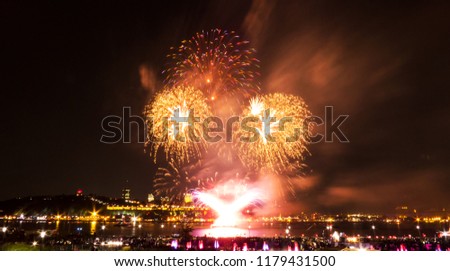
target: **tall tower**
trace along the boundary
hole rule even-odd
[[[121,196],[123,200],[127,202],[128,201],[130,200],[131,196],[131,190],[128,186],[128,180],[126,181],[126,185],[123,189],[122,187],[122,192]]]

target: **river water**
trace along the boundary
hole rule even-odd
[[[429,237],[436,236],[438,231],[448,230],[448,223],[423,223],[419,224],[419,230],[416,223],[405,223],[361,222],[357,223],[349,222],[334,222],[331,229],[326,227],[330,224],[323,222],[311,222],[281,223],[273,222],[275,223],[253,223],[244,225],[237,230],[239,236],[271,237],[291,235],[292,236],[312,236],[316,235],[321,236],[328,235],[334,232],[343,233],[349,236],[408,236],[406,235],[419,236],[423,234]],[[76,234],[105,236],[140,236],[144,235],[149,236],[165,236],[182,233],[182,225],[178,223],[170,223],[138,222],[120,226],[114,223],[92,222],[54,221],[50,222],[46,221],[33,221],[11,222],[2,221],[0,225],[2,224],[10,229],[20,229],[30,234],[45,231],[49,232],[49,234],[67,235]],[[194,236],[211,236],[211,224],[194,224],[191,233]]]

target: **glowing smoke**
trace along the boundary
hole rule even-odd
[[[261,199],[261,193],[256,189],[248,189],[245,184],[236,184],[233,180],[223,185],[218,186],[212,190],[205,192],[196,192],[195,197],[200,203],[208,206],[216,212],[218,216],[213,225],[216,227],[234,227],[239,225],[242,218],[241,211],[246,207],[250,205],[257,204]]]

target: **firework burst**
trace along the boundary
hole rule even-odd
[[[162,167],[158,168],[153,184],[155,195],[159,197],[167,197],[171,203],[182,203],[186,198],[186,196],[192,194],[194,191],[208,189],[214,186],[216,179],[214,177],[203,179],[197,178],[194,173],[201,167],[201,163],[199,162],[193,164],[185,165],[180,164],[177,160],[171,159],[168,164],[168,166],[164,168]]]
[[[146,117],[149,128],[149,132],[147,144],[153,146],[155,161],[159,149],[163,148],[166,155],[166,159],[176,157],[179,163],[188,162],[194,159],[198,159],[206,147],[206,143],[203,137],[203,126],[201,122],[207,117],[211,115],[210,108],[206,103],[205,98],[202,92],[191,87],[176,87],[171,89],[167,89],[157,94],[153,102],[147,106],[144,113]]]
[[[260,203],[261,194],[259,190],[249,188],[245,179],[240,180],[230,180],[220,185],[217,185],[212,189],[208,191],[197,191],[194,195],[198,204],[208,206],[215,210],[218,216],[213,225],[217,227],[233,227],[238,225],[241,218],[241,210],[248,206],[261,204]]]
[[[252,170],[261,170],[276,173],[283,173],[295,171],[302,166],[301,162],[307,149],[306,147],[310,126],[305,124],[305,120],[311,115],[302,99],[296,96],[277,93],[251,98],[249,107],[244,110],[244,120],[242,124],[247,124],[247,129],[240,128],[235,135],[234,141],[236,145],[237,151],[242,163]]]
[[[166,56],[170,58],[170,67],[163,72],[166,74],[166,83],[170,86],[186,85],[195,87],[203,91],[207,97],[209,101],[227,99],[231,97],[237,99],[244,98],[248,98],[253,94],[259,92],[258,70],[259,66],[259,62],[255,57],[255,50],[249,47],[249,42],[241,40],[239,36],[234,32],[229,32],[218,29],[214,29],[210,31],[203,31],[197,34],[188,40],[184,40],[178,48],[171,48],[172,53]]]
[[[304,101],[297,96],[278,93],[255,96],[260,92],[259,73],[259,62],[255,57],[255,50],[233,32],[215,29],[197,33],[190,39],[182,41],[179,47],[171,48],[169,68],[165,69],[165,88],[155,95],[154,99],[145,109],[148,127],[147,145],[151,147],[154,163],[161,162],[158,158],[165,154],[164,164],[169,165],[158,169],[153,183],[156,196],[169,198],[171,202],[182,203],[188,194],[193,195],[195,201],[209,206],[216,210],[219,216],[216,225],[233,225],[241,218],[239,212],[244,206],[253,206],[257,207],[261,193],[255,187],[268,184],[268,188],[273,194],[294,195],[299,180],[298,175],[304,168],[303,162],[311,126],[305,123],[310,114]],[[216,116],[227,117],[235,116],[239,112],[241,122],[232,122],[229,128],[227,120],[226,142],[213,142],[205,137],[205,128],[219,128],[209,126],[204,120],[213,115],[212,110]],[[238,181],[230,180],[229,175],[233,172],[252,174],[252,178],[234,178]],[[255,176],[264,176],[263,181],[256,183]],[[242,108],[245,103],[249,104],[242,113]],[[222,172],[220,178],[217,172]]]

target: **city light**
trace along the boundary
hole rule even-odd
[[[178,247],[178,241],[175,239],[171,241],[171,247],[176,250]]]
[[[336,242],[338,242],[340,238],[340,236],[338,232],[336,231],[335,231],[332,236],[333,240]]]
[[[216,239],[214,242],[214,247],[215,249],[219,249],[219,241]]]
[[[114,247],[118,247],[123,245],[123,242],[119,240],[120,241],[113,240],[112,241],[102,242],[101,245],[103,246]]]
[[[125,230],[139,228],[131,234],[146,234],[143,230],[144,223],[150,223],[160,229],[160,235],[164,239],[157,247],[170,248],[173,240],[179,241],[176,250],[202,249],[207,250],[244,250],[243,243],[228,243],[221,238],[230,238],[239,237],[246,241],[248,250],[286,250],[289,246],[291,251],[311,249],[309,242],[314,239],[318,240],[313,250],[318,248],[319,241],[325,243],[319,246],[331,247],[352,246],[356,249],[364,242],[373,243],[373,247],[362,246],[368,250],[377,250],[381,248],[374,242],[397,242],[389,249],[414,249],[407,243],[413,239],[424,244],[432,243],[432,245],[423,245],[421,250],[437,250],[436,244],[440,242],[447,242],[449,233],[446,229],[442,230],[442,225],[434,229],[438,234],[435,240],[428,236],[433,226],[429,224],[448,220],[448,216],[444,213],[439,221],[436,215],[420,217],[420,223],[412,220],[407,216],[388,216],[370,213],[339,214],[304,213],[285,215],[259,215],[246,205],[237,214],[241,223],[237,226],[214,226],[205,228],[195,227],[196,223],[204,223],[208,225],[213,225],[218,216],[214,209],[204,204],[199,205],[194,202],[187,205],[165,204],[115,205],[111,207],[105,207],[105,213],[101,215],[99,211],[88,209],[80,210],[87,215],[69,214],[60,212],[53,214],[34,213],[29,215],[6,215],[0,218],[6,222],[0,229],[4,240],[9,232],[15,232],[15,222],[35,220],[41,223],[46,220],[49,225],[56,225],[56,231],[54,236],[53,231],[42,229],[40,224],[36,234],[36,241],[28,241],[29,246],[44,245],[46,249],[69,249],[70,242],[60,241],[58,226],[58,221],[66,221],[74,224],[73,231],[79,234],[83,232],[82,223],[91,224],[90,231],[91,236],[95,234],[95,228],[103,233],[91,241],[86,240],[86,246],[90,241],[92,246],[105,247],[130,246],[131,250],[135,250],[128,237],[117,239],[112,234],[113,240],[107,240],[114,231],[112,225],[121,227]],[[210,192],[223,201],[232,203],[236,199],[224,192],[240,189],[238,195],[242,195],[243,191],[252,191],[253,187],[245,189],[239,185],[230,186],[225,189]],[[179,235],[178,229],[186,222],[186,218],[192,219],[188,221],[193,224],[193,239],[183,240]],[[401,232],[396,236],[382,233],[397,223],[401,223],[406,227],[398,228]],[[345,235],[350,231],[341,223],[363,223],[357,232],[353,232],[350,236]],[[269,238],[274,236],[286,239],[286,243],[281,247],[277,247]],[[317,226],[305,232],[300,223],[312,223]],[[164,214],[157,219],[147,216],[148,213]],[[441,243],[441,250],[449,250],[448,245]],[[264,229],[269,226],[274,233],[267,234]],[[251,238],[261,238],[259,244],[253,243]],[[196,237],[205,237],[202,245]],[[216,248],[215,239],[220,243],[220,248]],[[7,241],[16,237],[9,234]],[[294,239],[301,236],[305,242]],[[413,235],[411,229],[417,229]],[[107,227],[112,232],[106,232]],[[381,232],[377,235],[379,228]],[[416,236],[420,237],[419,241]]]
[[[299,251],[298,241],[297,243],[295,240],[294,245],[294,251]]]

